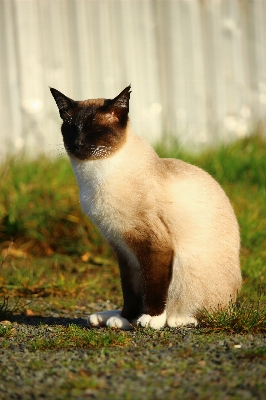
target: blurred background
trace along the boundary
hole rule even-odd
[[[258,121],[265,121],[266,111],[266,0],[76,0],[0,0],[0,101],[1,119],[0,157],[3,161],[7,154],[22,152],[31,155],[48,152],[57,144],[61,143],[59,114],[48,87],[54,87],[75,100],[100,97],[113,98],[131,82],[132,90],[130,109],[130,117],[135,132],[154,144],[174,136],[180,144],[192,150],[248,135]]]

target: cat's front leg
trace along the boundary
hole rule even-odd
[[[122,310],[116,310],[94,313],[88,317],[88,324],[92,327],[106,327],[118,328],[124,330],[129,330],[136,326],[137,318],[143,313],[143,303],[141,285],[141,278],[137,259],[132,255],[126,254],[119,249],[114,249],[116,250],[119,266],[123,293],[124,305]]]
[[[143,302],[142,283],[141,279],[141,275],[139,263],[136,257],[128,251],[126,254],[118,249],[117,252],[116,250],[119,265],[121,282],[122,286],[123,296],[124,303],[120,318],[126,320],[132,329],[137,323],[137,319],[143,312],[144,307]],[[120,327],[120,322],[114,319],[118,317],[114,317],[107,323],[113,324],[117,324],[117,327]],[[131,329],[127,328],[121,327],[121,329]]]
[[[109,311],[100,312],[92,314],[88,317],[88,325],[94,328],[98,328],[107,326],[108,327],[117,328],[125,330],[129,330],[133,328],[132,324],[125,318],[124,319],[121,315],[121,310],[107,310]]]
[[[120,316],[121,314],[121,310],[109,310],[107,311],[90,314],[87,321],[91,327],[102,327],[106,326],[108,320],[113,317],[116,316]]]
[[[159,329],[163,328],[166,324],[166,311],[165,311],[160,315],[156,316],[152,316],[148,314],[143,314],[137,321],[137,325],[144,327],[150,327],[154,329]]]
[[[166,325],[166,310],[165,310],[168,292],[172,274],[172,267],[173,251],[170,249],[161,251],[153,250],[151,247],[150,251],[143,252],[140,257],[141,263],[141,270],[143,275],[144,297],[144,301],[146,313],[139,318],[137,324],[143,327],[150,327],[154,329],[160,329]]]

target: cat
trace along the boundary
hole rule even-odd
[[[192,324],[197,325],[197,312],[203,309],[212,310],[218,307],[225,308],[230,302],[234,302],[242,282],[239,259],[240,238],[238,224],[232,207],[222,188],[208,173],[197,167],[176,159],[161,159],[146,141],[133,133],[128,117],[131,86],[127,86],[115,99],[97,99],[82,101],[75,101],[67,97],[55,89],[50,88],[63,121],[61,129],[65,148],[70,160],[80,191],[80,200],[83,210],[100,229],[103,235],[115,250],[119,265],[124,303],[122,310],[107,311],[95,313],[89,316],[88,323],[91,327],[106,326],[120,328],[125,330],[137,325],[159,329],[165,326],[176,327]]]

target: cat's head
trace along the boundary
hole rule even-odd
[[[60,115],[63,121],[61,129],[64,143],[67,153],[81,160],[105,158],[117,151],[123,144],[126,138],[126,130],[128,121],[129,103],[131,88],[129,84],[118,96],[113,99],[96,99],[81,101],[75,101],[67,97],[56,89],[50,88],[52,94],[58,107]]]

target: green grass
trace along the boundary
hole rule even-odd
[[[81,327],[71,323],[68,327],[60,326],[56,326],[53,330],[49,337],[41,337],[32,339],[30,343],[30,348],[32,351],[41,350],[54,350],[84,348],[83,349],[94,347],[100,348],[112,346],[124,346],[128,343],[128,339],[123,331],[117,331],[110,329],[106,329],[102,332]]]
[[[12,336],[14,329],[12,326],[13,325],[4,325],[0,324],[0,338],[8,338]]]
[[[253,360],[256,358],[263,360],[266,360],[266,347],[257,347],[259,348],[250,349],[246,350],[246,351],[242,356],[242,358],[244,358],[248,359],[252,361]]]
[[[205,332],[216,330],[216,332],[221,331],[232,333],[251,333],[266,332],[266,314],[265,307],[266,301],[265,295],[261,295],[255,302],[251,298],[247,298],[235,304],[231,303],[228,308],[224,310],[219,308],[211,311],[203,310],[198,317],[200,328],[204,328]]]
[[[10,312],[3,298],[26,297],[33,299],[47,297],[59,307],[63,302],[71,308],[76,304],[86,305],[86,301],[109,300],[121,307],[122,300],[119,273],[113,252],[100,235],[98,230],[81,211],[78,198],[78,189],[68,160],[63,158],[54,162],[42,157],[35,161],[13,158],[0,167],[1,182],[0,187],[0,265],[1,269],[0,284],[2,296],[2,304],[0,298],[0,310]],[[241,235],[241,262],[243,278],[243,287],[237,304],[226,311],[216,310],[211,314],[202,314],[202,324],[207,330],[212,329],[224,330],[230,332],[265,331],[265,296],[260,289],[266,287],[266,237],[266,139],[259,135],[254,135],[229,145],[207,150],[198,155],[186,153],[175,146],[166,149],[161,145],[156,148],[161,157],[179,157],[205,169],[221,184],[232,202],[240,225]]]
[[[9,253],[22,257],[30,255],[39,257],[48,255],[59,254],[76,255],[80,256],[89,251],[93,255],[103,255],[107,256],[109,249],[95,227],[84,216],[79,206],[78,191],[68,160],[64,159],[52,163],[46,157],[30,162],[23,159],[19,160],[12,158],[1,167],[0,174],[2,178],[0,185],[0,240],[2,244],[1,248],[9,249]]]

